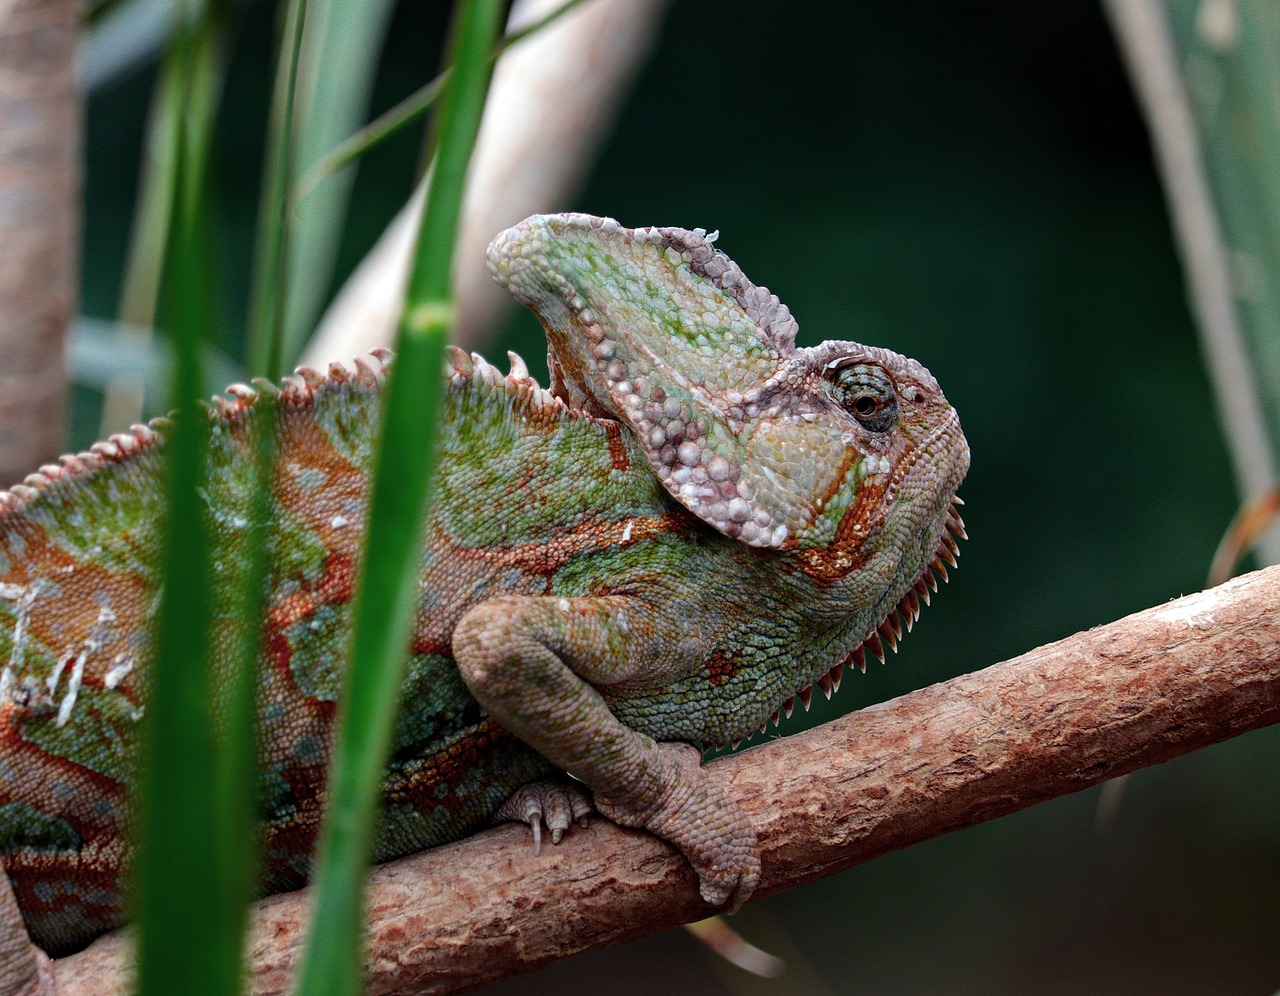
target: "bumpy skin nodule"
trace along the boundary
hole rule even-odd
[[[952,504],[969,456],[955,413],[923,366],[890,351],[842,341],[797,349],[790,313],[696,231],[622,228],[608,218],[535,216],[496,238],[488,253],[494,277],[540,316],[550,341],[551,391],[533,384],[516,356],[506,377],[479,357],[451,351],[435,498],[422,555],[417,617],[384,792],[385,819],[375,848],[379,861],[463,836],[485,824],[516,789],[560,769],[587,783],[606,817],[660,834],[688,855],[709,903],[742,903],[760,875],[754,833],[733,802],[705,776],[688,741],[714,745],[744,738],[819,686],[829,694],[846,664],[895,640],[915,617],[963,531]],[[156,563],[165,423],[120,435],[0,495],[0,850],[33,941],[56,954],[74,949],[123,919],[128,792],[147,695],[148,625],[158,594]],[[381,353],[375,367],[291,377],[280,389],[235,387],[213,405],[208,517],[215,537],[214,635],[218,694],[238,631],[232,603],[249,529],[269,529],[271,566],[261,678],[262,777],[259,785],[269,892],[305,883],[323,801],[325,771],[385,375]],[[264,417],[274,424],[279,455],[269,523],[248,521],[249,423]]]

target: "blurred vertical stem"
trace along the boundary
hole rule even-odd
[[[296,103],[297,125],[297,167],[303,171],[363,122],[376,73],[378,55],[395,3],[390,0],[310,0],[301,55]],[[297,207],[295,247],[288,264],[287,299],[283,331],[282,360],[287,367],[293,365],[310,335],[329,288],[354,172],[353,167]]]
[[[199,354],[211,320],[205,173],[207,148],[199,140],[209,135],[214,104],[216,29],[212,8],[202,5],[175,27],[165,78],[182,92],[180,97],[163,101],[174,112],[175,153],[171,231],[168,242],[165,312],[175,354],[173,391],[179,407],[167,443],[168,499],[161,554],[162,598],[152,637],[154,649],[138,822],[137,899],[138,923],[138,992],[145,994],[236,993],[239,980],[239,939],[228,934],[215,807],[210,667],[209,546],[202,496],[208,419],[195,400],[204,388]]]
[[[149,113],[137,194],[117,315],[125,334],[148,342],[155,319],[174,205],[179,124],[185,122],[185,148],[198,162],[208,162],[216,109],[225,72],[224,46],[228,17],[225,0],[214,0],[209,6],[213,24],[207,38],[197,44],[192,57],[192,84],[189,88],[173,77],[177,70],[176,60],[167,57],[160,67]],[[144,379],[141,375],[114,378],[105,391],[99,435],[101,439],[143,417]],[[178,106],[185,92],[188,103],[185,115]]]
[[[73,0],[31,0],[0,5],[0,262],[0,482],[20,481],[31,468],[54,458],[63,446],[64,408],[67,396],[63,358],[68,329],[76,309],[80,231],[81,144],[83,99],[76,71],[81,5]]]
[[[342,700],[328,787],[328,806],[319,849],[309,936],[295,991],[306,994],[358,994],[362,985],[363,886],[412,620],[428,486],[434,462],[435,421],[441,397],[443,348],[453,320],[449,284],[467,168],[478,131],[491,70],[489,54],[501,24],[503,0],[464,0],[457,7],[450,49],[454,75],[434,129],[435,167],[397,339],[397,359],[389,382],[357,593],[351,663]]]
[[[361,157],[426,114],[439,98],[451,74],[451,68],[446,69],[416,91],[332,148],[312,164],[296,185],[294,197],[299,204],[320,184],[330,176],[354,163]],[[502,37],[490,57],[496,61],[508,48],[549,26],[582,4],[585,0],[564,0],[559,6],[535,21]]]
[[[291,245],[292,215],[291,205],[295,163],[294,109],[299,60],[307,7],[306,0],[288,0],[281,32],[280,54],[274,87],[258,227],[249,322],[250,371],[274,381],[281,377],[283,328]]]
[[[1103,0],[1147,120],[1187,278],[1188,290],[1240,491],[1247,502],[1265,497],[1275,484],[1280,453],[1280,183],[1280,121],[1275,114],[1275,96],[1280,90],[1280,4],[1209,0],[1194,4],[1141,0]],[[1257,544],[1261,560],[1280,563],[1280,530],[1274,529]]]
[[[240,553],[244,568],[237,593],[238,645],[223,688],[226,721],[219,744],[214,782],[224,896],[221,910],[227,936],[243,938],[247,907],[253,896],[257,861],[254,789],[257,779],[256,697],[261,654],[263,603],[272,498],[270,489],[276,449],[274,408],[266,399],[250,413],[247,436],[252,455],[248,523]],[[280,376],[280,345],[290,238],[289,205],[294,154],[293,103],[307,0],[287,0],[280,29],[276,75],[266,148],[249,321],[249,352],[256,358],[250,370],[274,380]]]

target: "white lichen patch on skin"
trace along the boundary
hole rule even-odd
[[[93,641],[86,641],[84,646],[76,657],[68,682],[67,690],[60,704],[55,725],[60,728],[66,725],[70,718],[82,683],[85,663],[88,655],[94,648]]]
[[[55,697],[60,680],[70,662],[71,668],[65,691],[59,704],[55,725],[60,728],[69,722],[82,686],[86,662],[102,650],[111,626],[117,619],[115,612],[105,603],[100,606],[98,615],[91,629],[91,634],[78,649],[68,649],[61,654],[45,683],[51,700]],[[106,686],[111,689],[127,670]]]
[[[6,584],[0,592],[0,597],[18,602],[9,659],[0,673],[0,697],[7,695],[13,686],[15,677],[22,669],[25,659],[25,652],[29,636],[28,628],[31,610],[39,594],[41,586],[38,582],[28,588]]]
[[[46,681],[46,685],[50,698],[54,695],[63,672],[67,663],[71,658],[69,653],[60,657],[54,667]]]
[[[116,689],[120,682],[132,672],[136,665],[136,658],[122,654],[118,654],[113,659],[109,668],[105,673],[103,679],[104,687],[110,690]]]

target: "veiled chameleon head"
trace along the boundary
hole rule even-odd
[[[785,306],[765,288],[756,286],[701,232],[673,228],[625,229],[612,220],[571,214],[532,217],[498,236],[488,249],[489,266],[498,281],[537,313],[548,334],[554,387],[570,405],[619,418],[635,432],[655,472],[673,496],[712,527],[751,546],[806,554],[810,569],[836,577],[859,565],[863,539],[885,528],[889,510],[907,512],[893,529],[920,532],[919,543],[934,545],[970,456],[955,413],[924,366],[888,350],[833,340],[811,348],[795,347],[796,323]],[[904,535],[897,542],[915,544],[916,538]]]

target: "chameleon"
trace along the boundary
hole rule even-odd
[[[378,862],[468,835],[504,815],[559,835],[593,806],[603,817],[665,837],[689,859],[707,903],[741,905],[761,872],[755,833],[735,803],[700,767],[700,746],[737,742],[839,686],[844,669],[893,648],[953,565],[964,527],[956,508],[970,453],[956,413],[923,365],[887,349],[838,340],[797,348],[797,322],[777,297],[751,282],[702,229],[624,228],[611,219],[571,214],[534,216],[499,235],[487,249],[493,277],[538,316],[548,339],[549,387],[538,385],[514,353],[506,375],[478,355],[448,349],[434,496],[423,535],[415,617],[373,856]],[[160,418],[49,465],[0,495],[0,856],[31,941],[53,956],[75,951],[127,917],[130,792],[148,700],[149,621],[156,609],[166,439],[173,422]],[[311,870],[359,562],[373,453],[391,357],[379,350],[354,365],[231,387],[206,406],[211,469],[203,495],[214,552],[210,612],[216,694],[223,694],[242,627],[234,600],[251,530],[267,530],[268,560],[259,676],[259,784],[264,893],[303,887]],[[268,521],[250,521],[251,428],[266,418],[277,440]]]

